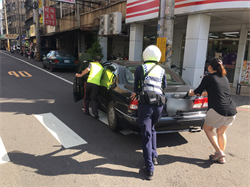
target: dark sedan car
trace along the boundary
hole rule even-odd
[[[101,81],[101,86],[100,86],[98,99],[100,108],[107,113],[109,126],[112,131],[116,131],[123,127],[139,134],[140,129],[136,122],[138,117],[138,100],[131,101],[130,97],[133,92],[134,80],[134,75],[135,69],[139,66],[138,62],[113,62],[103,64],[104,72]],[[165,96],[168,101],[164,110],[161,118],[155,127],[158,133],[162,133],[186,131],[195,132],[200,131],[204,122],[204,119],[206,115],[207,105],[207,97],[193,97],[184,99],[187,92],[191,87],[184,82],[181,77],[170,69],[164,66],[161,66],[165,69],[168,86],[164,90]],[[82,92],[84,88],[78,89],[74,83],[74,89]],[[85,76],[82,81],[87,80]],[[190,108],[186,108],[189,104]]]
[[[49,68],[51,72],[55,70],[57,68],[71,68],[73,69],[77,67],[77,59],[73,56],[67,51],[59,51],[51,50],[47,55],[43,57],[42,61],[42,67],[44,68],[49,67]]]

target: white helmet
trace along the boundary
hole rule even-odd
[[[143,60],[144,62],[149,61],[154,61],[159,62],[161,58],[161,54],[162,55],[160,50],[157,46],[153,45],[151,45],[147,47],[143,52]]]

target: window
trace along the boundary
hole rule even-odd
[[[165,72],[166,74],[165,75],[167,80],[167,84],[170,85],[186,85],[185,81],[178,75],[168,68],[163,66],[164,70],[165,68]],[[125,78],[127,84],[131,86],[135,85],[134,84],[134,75],[135,71],[138,66],[137,64],[137,66],[133,65],[129,66],[128,66],[124,68]]]
[[[67,51],[59,51],[57,52],[59,56],[64,57],[72,57],[72,55]]]

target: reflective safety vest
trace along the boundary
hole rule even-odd
[[[144,91],[146,92],[153,91],[157,93],[158,94],[162,94],[162,88],[161,90],[162,84],[162,80],[165,70],[161,67],[158,65],[156,65],[146,77],[144,81]],[[151,69],[151,67],[155,65],[154,63],[146,63],[142,65],[144,73],[144,76],[147,72],[147,71]]]
[[[98,63],[94,62],[91,62],[91,68],[90,73],[87,80],[88,83],[92,83],[100,86],[100,80],[102,76],[103,70],[103,68],[101,64],[97,62]]]
[[[103,86],[107,88],[108,89],[109,89],[113,81],[114,74],[113,74],[111,70],[108,69],[104,70],[101,80],[100,85],[101,86]]]

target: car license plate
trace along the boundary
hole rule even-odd
[[[64,63],[70,63],[70,60],[64,60]]]

